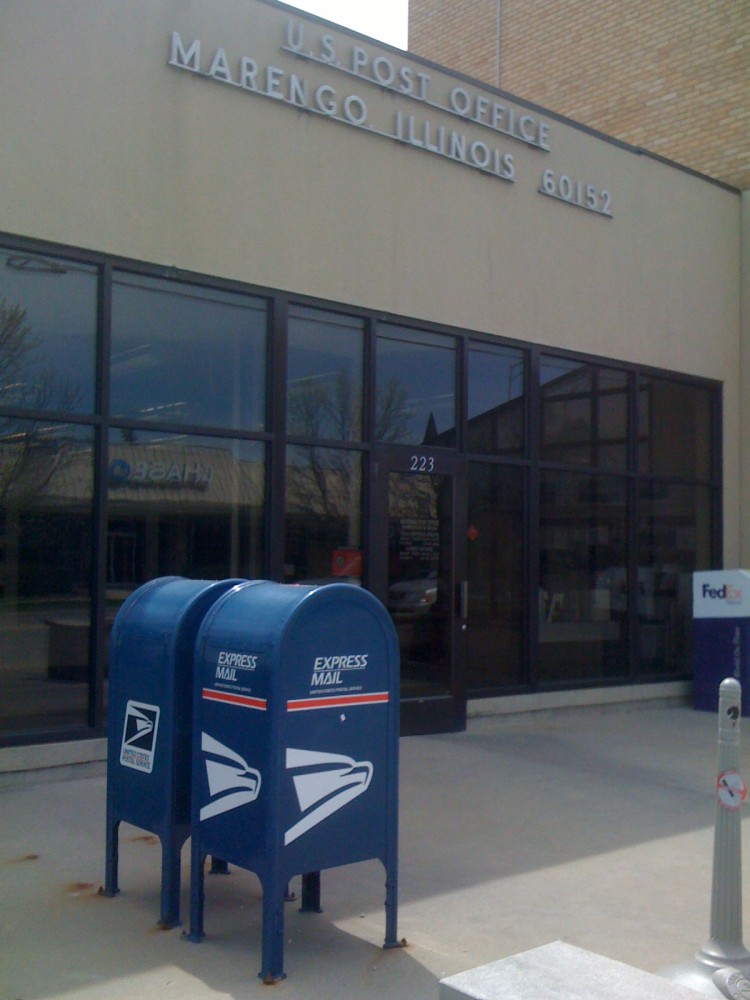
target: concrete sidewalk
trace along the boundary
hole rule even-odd
[[[122,824],[119,897],[107,900],[96,893],[104,878],[105,778],[92,777],[0,791],[0,1000],[64,997],[86,1000],[133,1000],[267,997],[270,989],[287,998],[356,998],[360,1000],[437,1000],[440,978],[559,939],[649,971],[687,959],[708,939],[716,772],[717,717],[680,706],[654,708],[617,706],[472,720],[466,733],[401,740],[400,894],[399,935],[409,942],[404,950],[384,951],[383,868],[375,861],[322,873],[322,915],[301,914],[292,902],[286,909],[285,981],[269,988],[260,983],[260,890],[255,876],[243,871],[207,878],[206,940],[197,946],[184,941],[180,929],[158,931],[160,850],[154,837]],[[183,853],[183,919],[188,920],[188,847]],[[742,749],[744,773],[750,773],[750,735]]]

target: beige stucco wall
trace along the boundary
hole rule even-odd
[[[396,68],[429,75],[424,94],[443,106],[457,83],[470,95],[498,99],[481,87],[263,0],[5,0],[0,10],[0,185],[0,230],[434,321],[720,379],[724,386],[725,554],[727,565],[740,558],[740,196],[534,111],[532,120],[549,125],[549,153],[348,73],[356,45],[371,59],[386,56]],[[321,83],[366,102],[368,128],[353,127],[236,86],[168,65],[173,30],[187,47],[200,38],[202,73],[207,73],[218,48],[223,48],[233,81],[242,56],[252,57],[262,80],[268,66],[278,67],[281,93],[293,72],[308,82],[310,95]],[[455,130],[513,159],[513,184],[391,138],[398,111],[438,129]],[[545,169],[611,192],[613,219],[588,212],[537,193]],[[339,67],[282,52],[291,17],[304,52],[334,53]]]

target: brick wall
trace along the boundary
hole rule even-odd
[[[409,0],[409,48],[414,52],[609,134],[746,190],[750,186],[750,0],[599,0],[595,5],[588,0]],[[498,23],[500,27],[499,78],[498,73]]]
[[[409,0],[409,49],[435,62],[496,86],[497,48],[497,0]]]

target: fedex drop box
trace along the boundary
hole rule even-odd
[[[697,572],[693,574],[693,703],[697,710],[718,711],[718,694],[721,681],[728,677],[736,678],[744,687],[750,671],[750,572],[739,569]],[[744,698],[742,715],[750,715],[750,698]]]

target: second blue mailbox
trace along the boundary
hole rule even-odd
[[[196,700],[195,705],[190,939],[203,938],[204,860],[209,853],[257,874],[263,887],[263,934],[261,978],[269,982],[283,977],[284,896],[288,880],[299,873],[309,877],[323,869],[378,858],[386,869],[386,947],[397,947],[398,643],[390,616],[373,594],[353,585],[301,586],[266,582],[237,587],[218,601],[206,615],[196,641]]]
[[[180,851],[190,834],[193,707],[193,647],[200,623],[211,604],[242,580],[207,581],[165,576],[146,583],[131,594],[117,613],[111,637],[109,692],[109,744],[107,774],[106,863],[104,895],[113,896],[119,892],[119,827],[122,820],[158,835],[162,844],[161,923],[167,928],[180,923]]]

